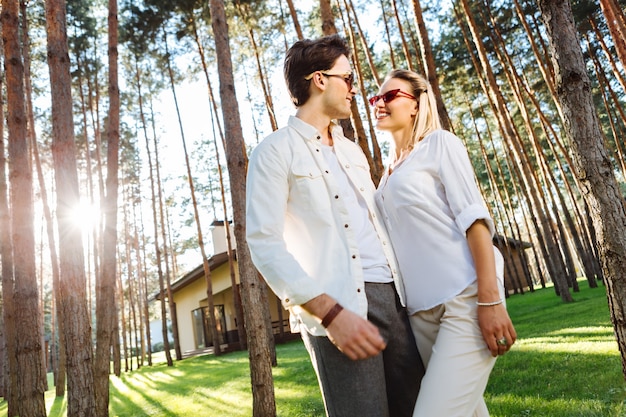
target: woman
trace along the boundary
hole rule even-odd
[[[432,89],[424,78],[412,71],[394,70],[388,75],[379,92],[370,102],[374,109],[378,129],[389,132],[393,138],[392,161],[381,180],[375,198],[388,228],[404,281],[411,324],[426,370],[414,411],[413,417],[489,416],[483,394],[497,356],[505,354],[516,340],[516,332],[505,308],[503,286],[503,258],[491,242],[495,227],[477,187],[474,173],[466,150],[459,138],[447,131],[442,130]]]

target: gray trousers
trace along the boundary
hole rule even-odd
[[[382,336],[387,343],[386,349],[377,356],[363,360],[353,361],[338,350],[327,337],[313,336],[306,332],[301,334],[316,372],[328,417],[400,417],[411,416],[419,390],[421,378],[424,374],[424,367],[418,352],[405,309],[400,302],[393,284],[366,283],[365,287],[368,303],[368,319],[379,328]]]

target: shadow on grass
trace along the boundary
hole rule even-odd
[[[247,415],[251,413],[252,404],[246,404],[246,400],[251,398],[250,377],[247,352],[235,352],[218,357],[206,355],[190,358],[174,363],[173,368],[162,365],[144,368],[111,380],[111,407],[114,415],[125,416],[161,416],[166,417],[188,415],[200,416],[207,415],[239,415],[230,411],[236,410]]]

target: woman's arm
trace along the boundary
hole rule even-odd
[[[478,306],[478,320],[481,331],[491,353],[493,357],[506,353],[515,341],[517,336],[510,318],[503,302],[492,305],[483,305],[503,301],[500,296],[496,274],[495,259],[491,235],[489,229],[483,220],[478,220],[471,225],[466,234],[471,253],[474,261],[477,276],[478,290],[478,303],[484,304]],[[499,345],[496,341],[505,338],[507,345]]]

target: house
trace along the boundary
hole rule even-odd
[[[200,265],[171,284],[172,296],[176,307],[180,347],[184,355],[189,355],[206,350],[214,344],[208,325],[208,307],[207,288],[203,265]],[[231,275],[231,270],[228,260],[225,225],[223,221],[214,221],[211,226],[212,239],[215,253],[208,260],[211,273],[212,289],[217,329],[223,349],[238,348],[238,326]],[[297,338],[300,334],[292,334],[289,325],[289,313],[282,306],[279,300],[268,287],[268,299],[273,331],[277,342]],[[234,258],[234,276],[237,289],[240,283],[238,269]],[[234,250],[236,245],[230,224],[228,228],[231,235],[231,240]],[[236,259],[236,250],[232,254]]]

